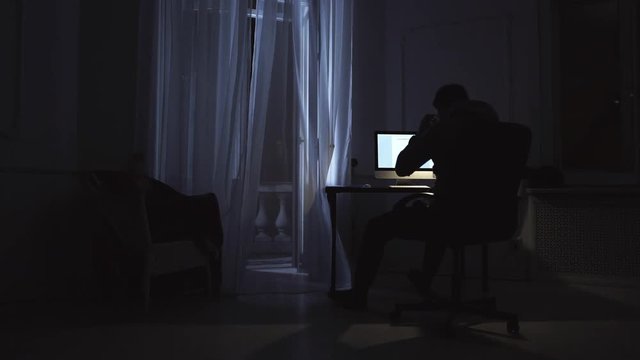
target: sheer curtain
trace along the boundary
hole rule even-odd
[[[249,87],[249,24],[247,18],[248,1],[226,0],[160,0],[156,9],[155,74],[152,121],[149,130],[148,150],[151,172],[154,177],[187,194],[214,192],[219,200],[225,234],[223,249],[223,287],[225,291],[235,291],[242,260],[242,243],[236,240],[241,238],[242,222],[254,208],[242,200],[251,198],[249,180],[260,174],[253,165],[252,141],[259,136],[261,124],[248,117]]]
[[[352,33],[353,5],[351,0],[293,0],[293,27],[296,79],[298,91],[299,113],[300,160],[298,170],[303,213],[302,218],[304,226],[303,249],[303,261],[312,277],[327,282],[330,272],[330,220],[328,203],[323,190],[326,185],[343,185],[349,182],[351,122],[352,62]],[[350,273],[340,241],[337,248],[338,277],[343,282],[337,286],[349,287]]]
[[[298,230],[294,237],[299,247],[305,269],[316,279],[327,280],[329,275],[330,233],[328,205],[323,191],[326,184],[343,184],[348,182],[351,117],[351,38],[352,1],[345,0],[255,0],[255,28],[252,32],[249,0],[160,0],[157,6],[153,69],[152,120],[148,130],[147,151],[151,175],[186,194],[213,192],[218,196],[223,216],[225,239],[223,250],[223,290],[227,292],[247,291],[239,288],[246,266],[248,247],[256,232],[255,226],[265,138],[269,108],[280,95],[291,97],[297,109],[290,122],[297,134],[294,149],[293,190],[297,208],[292,217]],[[294,59],[294,91],[277,88],[281,82],[272,79],[274,61],[283,50],[291,52]],[[282,21],[290,21],[291,42],[282,32]]]

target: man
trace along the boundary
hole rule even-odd
[[[472,174],[481,166],[476,150],[482,146],[477,135],[481,135],[486,124],[497,121],[497,114],[488,104],[478,101],[470,101],[463,86],[456,84],[451,84],[440,87],[432,103],[438,114],[436,119],[426,116],[422,121],[418,134],[414,136],[404,150],[399,154],[396,165],[396,173],[401,176],[409,176],[427,161],[433,158],[436,177],[433,199],[428,206],[419,202],[407,207],[402,201],[391,211],[370,220],[366,227],[356,267],[352,290],[336,294],[335,299],[343,303],[346,308],[361,309],[366,308],[368,291],[373,282],[382,258],[386,243],[393,238],[421,240],[425,242],[425,249],[421,280],[426,291],[430,288],[431,279],[438,269],[446,247],[446,236],[442,236],[460,217],[473,217],[472,208],[468,206],[466,195],[471,191],[478,191],[469,183]]]
[[[418,133],[420,135],[426,135],[429,129],[437,123],[439,119],[448,119],[453,108],[461,103],[468,101],[469,99],[466,89],[462,85],[456,84],[448,84],[439,88],[432,103],[437,112],[437,116],[434,117],[432,114],[426,114],[423,118],[420,125]]]

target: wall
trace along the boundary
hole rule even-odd
[[[0,217],[2,227],[0,241],[0,302],[85,294],[91,291],[91,245],[99,225],[84,185],[81,170],[100,168],[118,169],[124,167],[132,148],[136,78],[136,53],[137,1],[128,0],[104,2],[94,8],[79,0],[25,0],[23,15],[23,60],[21,114],[16,132],[0,139]]]
[[[373,132],[385,126],[386,103],[385,99],[386,83],[386,70],[384,53],[386,47],[384,35],[386,26],[385,9],[385,0],[360,1],[356,0],[354,4],[353,49],[353,72],[352,119],[353,123],[352,134],[352,157],[358,160],[358,166],[353,169],[354,182],[370,182],[374,164],[373,149]]]
[[[433,0],[429,1],[386,1],[386,8],[386,113],[387,127],[397,127],[401,124],[412,130],[417,126],[421,112],[412,108],[421,97],[424,105],[418,110],[433,111],[430,105],[436,89],[444,82],[460,81],[468,88],[471,97],[490,102],[497,110],[502,120],[521,123],[531,126],[533,133],[531,163],[537,163],[548,159],[541,159],[540,144],[540,108],[538,18],[537,2],[533,0],[518,1],[498,0],[477,1],[469,0]]]
[[[2,222],[2,236],[0,242],[0,299],[22,299],[36,296],[45,290],[55,274],[58,266],[51,266],[56,255],[47,256],[53,244],[50,240],[59,236],[66,221],[64,209],[68,207],[73,188],[71,172],[77,167],[77,46],[78,20],[77,1],[71,0],[53,2],[44,0],[24,1],[22,32],[23,30],[21,114],[16,132],[9,137],[0,139],[0,211]]]
[[[54,2],[43,0],[24,1],[23,32],[23,52],[22,95],[21,114],[18,124],[17,132],[11,136],[0,140],[0,163],[4,167],[17,167],[37,169],[75,169],[76,163],[77,60],[77,0],[67,0]]]
[[[352,126],[351,155],[357,162],[357,166],[352,167],[351,182],[355,184],[376,183],[373,177],[374,159],[373,147],[374,143],[373,134],[375,130],[384,129],[386,121],[386,62],[384,54],[386,46],[385,39],[386,19],[385,12],[386,0],[354,0],[353,48],[352,101]],[[347,195],[339,195],[341,202],[339,208],[343,209],[338,220],[339,231],[348,257],[353,257],[356,252],[361,229],[365,220],[386,210],[386,206],[379,203],[384,198],[353,195],[350,200]]]
[[[138,21],[138,1],[121,0],[105,2],[80,2],[79,63],[79,105],[78,109],[79,165],[81,169],[92,169],[99,168],[118,169],[126,166],[129,157],[133,151],[136,106]]]

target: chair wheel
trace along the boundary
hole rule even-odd
[[[506,328],[507,326],[507,332],[512,335],[519,335],[519,325],[518,320],[516,317],[515,319],[511,319],[507,321]]]

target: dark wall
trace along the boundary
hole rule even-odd
[[[78,2],[74,0],[49,1],[45,0],[24,0],[21,20],[21,48],[14,48],[6,55],[13,57],[17,54],[21,60],[19,115],[15,123],[15,128],[8,136],[0,138],[0,166],[4,168],[23,168],[43,170],[60,169],[70,170],[76,167],[77,66]]]
[[[17,50],[21,52],[20,116],[16,122],[15,130],[0,138],[0,167],[45,171],[72,171],[78,169],[123,167],[132,151],[135,125],[138,46],[138,0],[120,0],[103,2],[74,0],[23,0],[21,49],[13,48],[9,55],[13,58]]]
[[[537,0],[512,1],[504,0],[430,0],[410,2],[386,0],[386,101],[387,127],[398,127],[401,121],[410,129],[415,129],[420,121],[418,114],[433,110],[430,104],[436,89],[444,82],[461,82],[468,88],[471,97],[492,103],[502,120],[520,123],[530,126],[534,134],[530,163],[547,162],[539,148],[541,138],[553,134],[543,134],[540,129],[543,118],[540,107],[540,68]]]
[[[0,301],[89,295],[94,282],[92,275],[92,247],[101,225],[87,193],[80,170],[99,168],[119,169],[124,167],[133,148],[136,109],[138,9],[138,0],[93,1],[87,0],[23,0],[22,34],[21,113],[15,131],[0,139]]]
[[[352,142],[352,157],[358,159],[358,165],[352,172],[354,182],[371,182],[370,178],[374,164],[373,147],[373,131],[384,128],[386,108],[385,103],[386,75],[385,60],[385,33],[386,25],[384,0],[354,1],[353,50],[353,70],[352,77],[353,81],[352,110],[353,131]]]
[[[139,0],[121,0],[104,2],[84,1],[79,4],[79,34],[78,38],[79,56],[79,106],[78,111],[79,163],[80,169],[101,168],[120,168],[124,166],[133,150],[136,108],[137,60]]]

